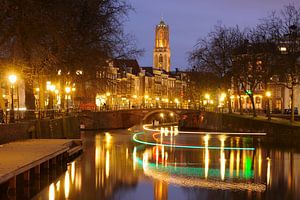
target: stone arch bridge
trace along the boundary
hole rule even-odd
[[[200,112],[199,110],[181,109],[159,108],[153,109],[132,109],[128,110],[106,111],[98,112],[84,111],[79,114],[81,123],[85,126],[85,129],[117,129],[128,128],[138,124],[145,123],[149,123],[158,115],[163,112],[166,117],[169,113],[173,113],[175,120],[178,120],[182,115],[199,114]]]

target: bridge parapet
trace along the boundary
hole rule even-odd
[[[175,119],[179,119],[180,116],[184,114],[195,113],[199,113],[199,110],[178,109],[160,108],[156,108],[154,109],[137,109],[119,110],[111,111],[89,112],[84,112],[80,113],[81,124],[85,125],[86,129],[119,129],[132,127],[132,126],[143,123],[147,121],[152,121],[152,119],[147,119],[154,115],[158,115],[161,113],[170,114],[168,113],[173,113]]]

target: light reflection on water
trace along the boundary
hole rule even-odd
[[[204,149],[179,149],[174,147],[154,146],[147,146],[134,143],[131,139],[132,134],[125,130],[121,131],[114,131],[96,134],[88,132],[83,135],[84,143],[84,154],[68,165],[66,173],[36,196],[36,199],[165,199],[283,199],[300,199],[300,175],[298,168],[300,164],[300,154],[295,150],[282,150],[266,148],[258,143],[257,138],[248,137],[241,137],[174,134],[173,128],[166,132],[159,130],[159,137],[154,137],[155,132],[143,135],[141,139],[157,143],[204,145]],[[229,147],[255,147],[255,150],[225,150]],[[207,149],[210,146],[220,146],[218,150]]]

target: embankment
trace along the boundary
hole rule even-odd
[[[79,138],[80,128],[79,130],[80,123],[78,117],[63,117],[65,118],[53,119],[47,119],[35,120],[23,122],[19,122],[11,124],[0,124],[0,144],[18,140],[30,139],[37,138],[50,138],[48,139],[55,138]]]
[[[201,129],[226,132],[262,132],[267,133],[268,140],[275,142],[285,140],[285,142],[293,144],[300,141],[300,125],[292,124],[286,120],[270,120],[270,121],[263,117],[259,117],[255,118],[248,116],[241,115],[235,114],[227,114],[208,112],[202,112],[198,115],[192,115],[188,116],[185,120],[180,122],[180,128],[188,130],[201,130]]]

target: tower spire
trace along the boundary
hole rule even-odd
[[[156,68],[167,71],[168,73],[170,70],[170,58],[171,52],[170,54],[169,37],[169,26],[163,21],[163,17],[161,17],[161,19],[160,23],[156,26],[155,35],[155,46],[153,56],[153,62],[154,68]]]

